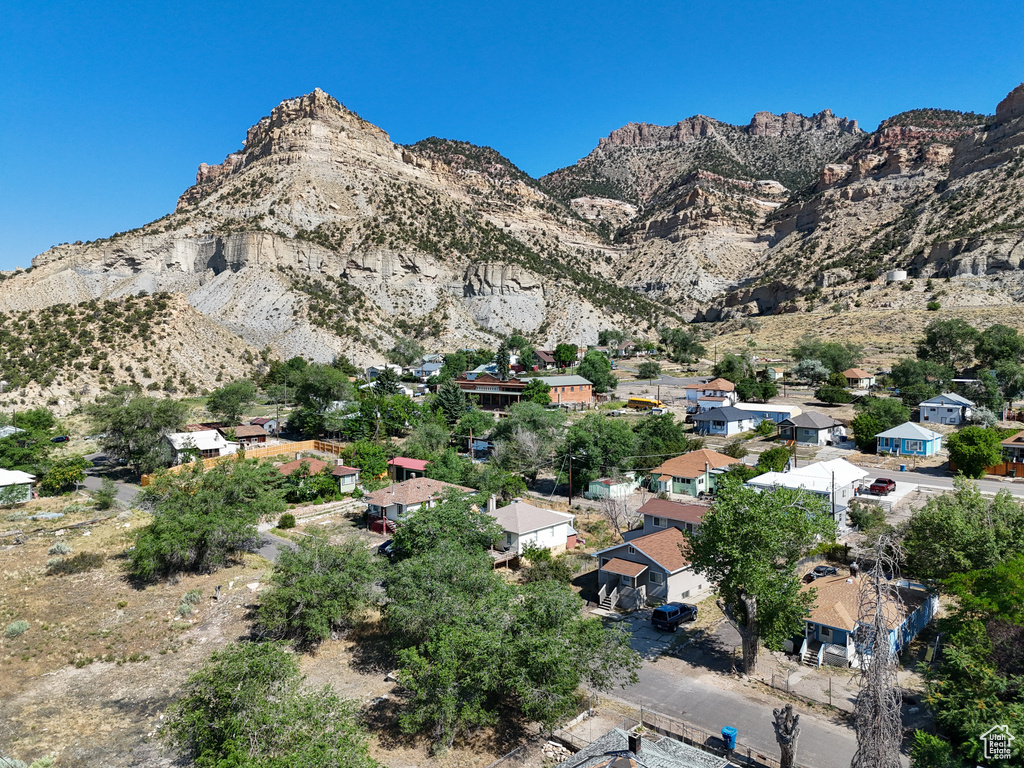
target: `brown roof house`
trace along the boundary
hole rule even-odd
[[[846,379],[849,387],[859,389],[867,389],[876,384],[875,376],[864,370],[859,368],[854,367],[841,372]]]
[[[736,459],[708,449],[699,449],[671,459],[652,471],[652,480],[651,489],[657,492],[688,495],[695,497],[702,493],[713,493],[717,486],[717,476],[725,469],[740,462]]]
[[[636,511],[643,516],[643,525],[642,534],[645,535],[674,527],[687,532],[692,532],[701,525],[704,517],[710,509],[709,505],[701,503],[689,503],[657,498],[652,498],[646,502]]]
[[[221,427],[218,431],[227,438],[233,433],[236,441],[242,446],[251,445],[266,444],[268,437],[268,433],[263,427],[259,425],[250,424],[227,427]]]
[[[365,499],[368,505],[368,512],[371,518],[385,518],[393,523],[399,520],[402,515],[413,512],[425,506],[430,509],[450,490],[473,494],[473,489],[460,486],[428,478],[420,477],[389,485],[385,488],[366,495]]]
[[[595,553],[598,563],[599,602],[602,608],[611,609],[618,607],[634,610],[644,606],[648,600],[677,601],[696,595],[710,586],[703,577],[695,573],[683,552],[687,545],[684,534],[677,527],[670,527],[655,533],[638,537]]]
[[[861,647],[865,640],[864,632],[858,632],[859,590],[863,581],[872,577],[862,572],[856,576],[837,575],[819,578],[801,585],[801,591],[815,590],[815,604],[805,619],[805,638],[800,651],[802,661],[813,666],[829,665],[842,667],[859,666],[862,658],[859,649],[869,656],[874,649]],[[903,605],[894,607],[887,621],[889,629],[887,643],[891,652],[896,654],[919,633],[933,618],[938,607],[938,596],[923,585],[905,580],[895,582]]]

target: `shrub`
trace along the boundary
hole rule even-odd
[[[290,513],[284,513],[279,519],[277,526],[280,529],[290,529],[296,527],[296,521],[294,515]]]
[[[17,620],[7,626],[5,632],[5,636],[9,639],[15,638],[25,633],[30,627],[29,621],[21,620]]]
[[[202,590],[198,589],[191,589],[182,598],[182,604],[196,605],[202,600]]]
[[[61,541],[58,541],[51,546],[48,550],[48,555],[65,555],[70,554],[72,550],[71,546]]]
[[[930,301],[925,308],[929,311],[937,311],[942,308],[940,302],[936,301]]]
[[[193,608],[191,604],[183,602],[177,607],[177,614],[182,617],[188,616],[193,613]]]
[[[759,436],[766,437],[771,435],[775,430],[775,423],[768,419],[763,419],[758,425],[755,430],[755,433]]]
[[[48,564],[47,575],[66,575],[86,572],[95,568],[101,567],[106,557],[101,553],[83,553],[78,554],[71,558],[65,559],[61,559],[52,565]]]
[[[873,530],[880,527],[885,524],[885,515],[883,510],[878,506],[874,504],[854,502],[849,506],[848,517],[851,524],[862,531],[866,531]]]
[[[741,459],[749,453],[748,449],[744,444],[742,440],[737,439],[729,443],[723,448],[722,453],[725,455],[735,459]]]
[[[116,497],[116,485],[110,478],[103,478],[101,489],[93,492],[94,503],[97,510],[106,510],[111,508],[114,504]]]

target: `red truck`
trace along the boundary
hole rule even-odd
[[[884,478],[876,478],[870,485],[869,490],[872,495],[884,496],[895,490],[897,484],[892,479]]]

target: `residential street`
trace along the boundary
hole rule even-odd
[[[663,656],[654,661],[645,661],[637,684],[620,691],[615,691],[610,695],[635,706],[642,706],[664,715],[681,719],[717,735],[727,725],[737,728],[739,742],[777,760],[780,753],[773,730],[772,708],[785,705],[785,701],[772,697],[753,686],[742,693],[723,686],[725,679],[713,673],[700,673],[684,661],[668,656]],[[856,736],[851,728],[839,725],[809,711],[807,705],[797,704],[802,729],[799,741],[798,763],[809,768],[848,768],[856,748]]]

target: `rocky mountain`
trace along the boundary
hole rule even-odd
[[[618,327],[646,337],[668,323],[798,311],[914,307],[930,302],[976,306],[1009,305],[1024,297],[1020,266],[1024,247],[1024,85],[1000,103],[994,116],[921,109],[892,117],[870,134],[827,110],[812,116],[759,113],[744,127],[697,116],[668,127],[632,123],[614,132],[578,163],[535,180],[493,149],[435,137],[404,147],[320,90],[282,103],[250,128],[240,150],[216,165],[199,165],[195,185],[182,194],[173,212],[146,226],[93,242],[60,245],[35,258],[31,270],[1,274],[0,309],[22,328],[57,304],[76,317],[92,302],[119,301],[141,294],[169,294],[184,315],[219,334],[220,351],[192,344],[192,378],[206,387],[224,349],[327,360],[342,352],[360,365],[379,361],[399,337],[410,336],[439,349],[488,344],[515,329],[543,347],[562,341],[593,344],[601,327]],[[917,282],[886,286],[885,271],[904,267]],[[183,374],[171,366],[170,373],[144,379],[146,387]]]
[[[747,284],[698,315],[700,319],[812,309],[815,305],[836,304],[843,307],[922,308],[927,303],[966,306],[1008,305],[1024,299],[1024,274],[1019,270],[1024,253],[1024,84],[1010,93],[998,106],[994,116],[927,110],[904,113],[884,121],[877,131],[863,139],[842,161],[823,166],[818,180],[768,218],[767,245]],[[884,280],[887,270],[905,269],[912,281],[896,286]],[[927,296],[913,290],[915,277],[929,281]],[[934,287],[936,277],[944,280],[941,288]]]

